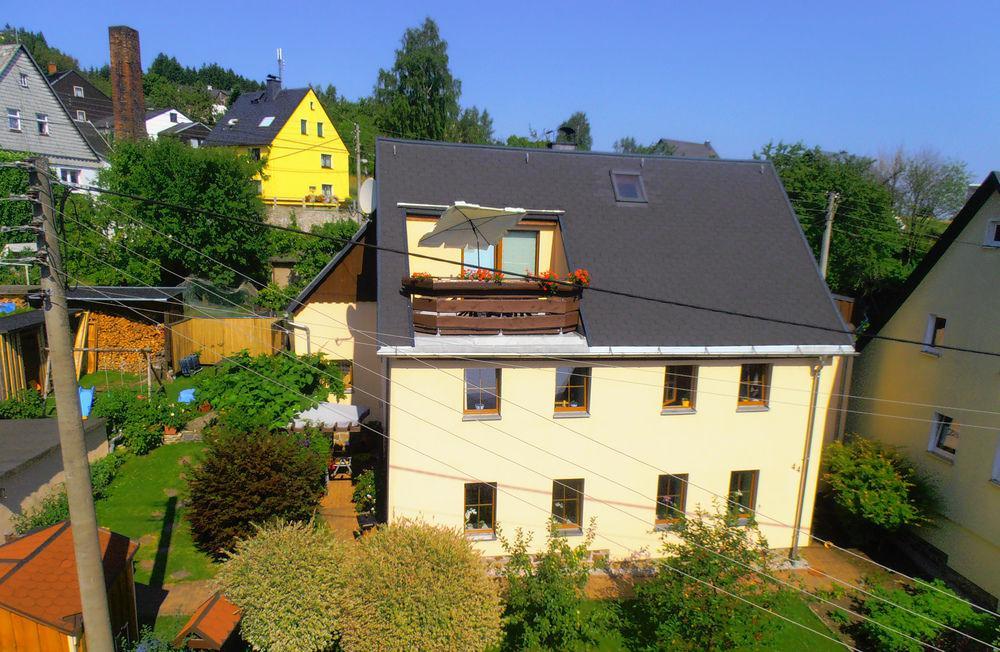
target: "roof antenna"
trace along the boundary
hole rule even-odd
[[[283,81],[284,64],[283,53],[282,48],[278,47],[277,50],[278,77],[279,80]]]

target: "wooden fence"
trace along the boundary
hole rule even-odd
[[[216,364],[224,358],[245,349],[252,355],[270,354],[280,349],[282,345],[282,334],[275,326],[278,318],[215,318],[193,317],[169,324],[172,363],[175,370],[179,369],[180,359],[194,353],[198,353],[202,364]]]

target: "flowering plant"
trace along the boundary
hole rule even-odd
[[[433,278],[431,274],[426,272],[414,272],[410,274],[410,279],[431,279]]]
[[[578,286],[586,287],[590,285],[590,279],[589,272],[581,267],[566,275],[566,280]]]
[[[555,294],[557,286],[558,275],[551,271],[547,271],[537,274],[538,282],[544,292],[548,294]]]
[[[471,269],[463,267],[457,278],[464,280],[471,280],[485,282],[501,283],[504,277],[503,272],[496,272],[486,269]]]

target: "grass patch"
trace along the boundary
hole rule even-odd
[[[100,525],[140,541],[140,547],[136,557],[136,582],[156,586],[171,582],[206,579],[215,576],[216,567],[206,555],[195,548],[189,526],[184,516],[185,508],[182,502],[187,483],[180,476],[186,471],[181,458],[197,461],[202,454],[203,446],[202,442],[189,442],[160,447],[143,457],[132,457],[122,466],[109,489],[109,496],[97,503],[96,510]]]
[[[145,387],[147,381],[144,375],[141,379],[138,374],[116,371],[104,370],[84,374],[79,381],[79,386],[84,387],[95,387],[97,391],[103,391],[110,388],[129,387],[133,387],[137,389],[141,386]]]
[[[157,617],[153,630],[155,636],[164,641],[172,641],[189,619],[191,615],[165,615]]]

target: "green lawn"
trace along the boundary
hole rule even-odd
[[[110,495],[97,503],[96,509],[100,525],[140,541],[140,547],[136,557],[136,582],[154,585],[177,581],[205,579],[215,576],[216,568],[207,555],[195,549],[187,520],[183,518],[185,510],[182,503],[186,485],[180,475],[186,471],[182,460],[196,461],[202,453],[203,445],[200,441],[162,446],[144,457],[132,457],[123,465],[110,488]]]
[[[144,375],[141,379],[137,374],[125,372],[113,371],[98,371],[85,374],[80,378],[79,383],[80,387],[95,387],[99,392],[109,388],[128,387],[133,387],[138,388],[146,385],[146,379]]]
[[[189,619],[191,615],[164,615],[157,618],[153,629],[156,636],[162,640],[167,641],[172,641]]]

